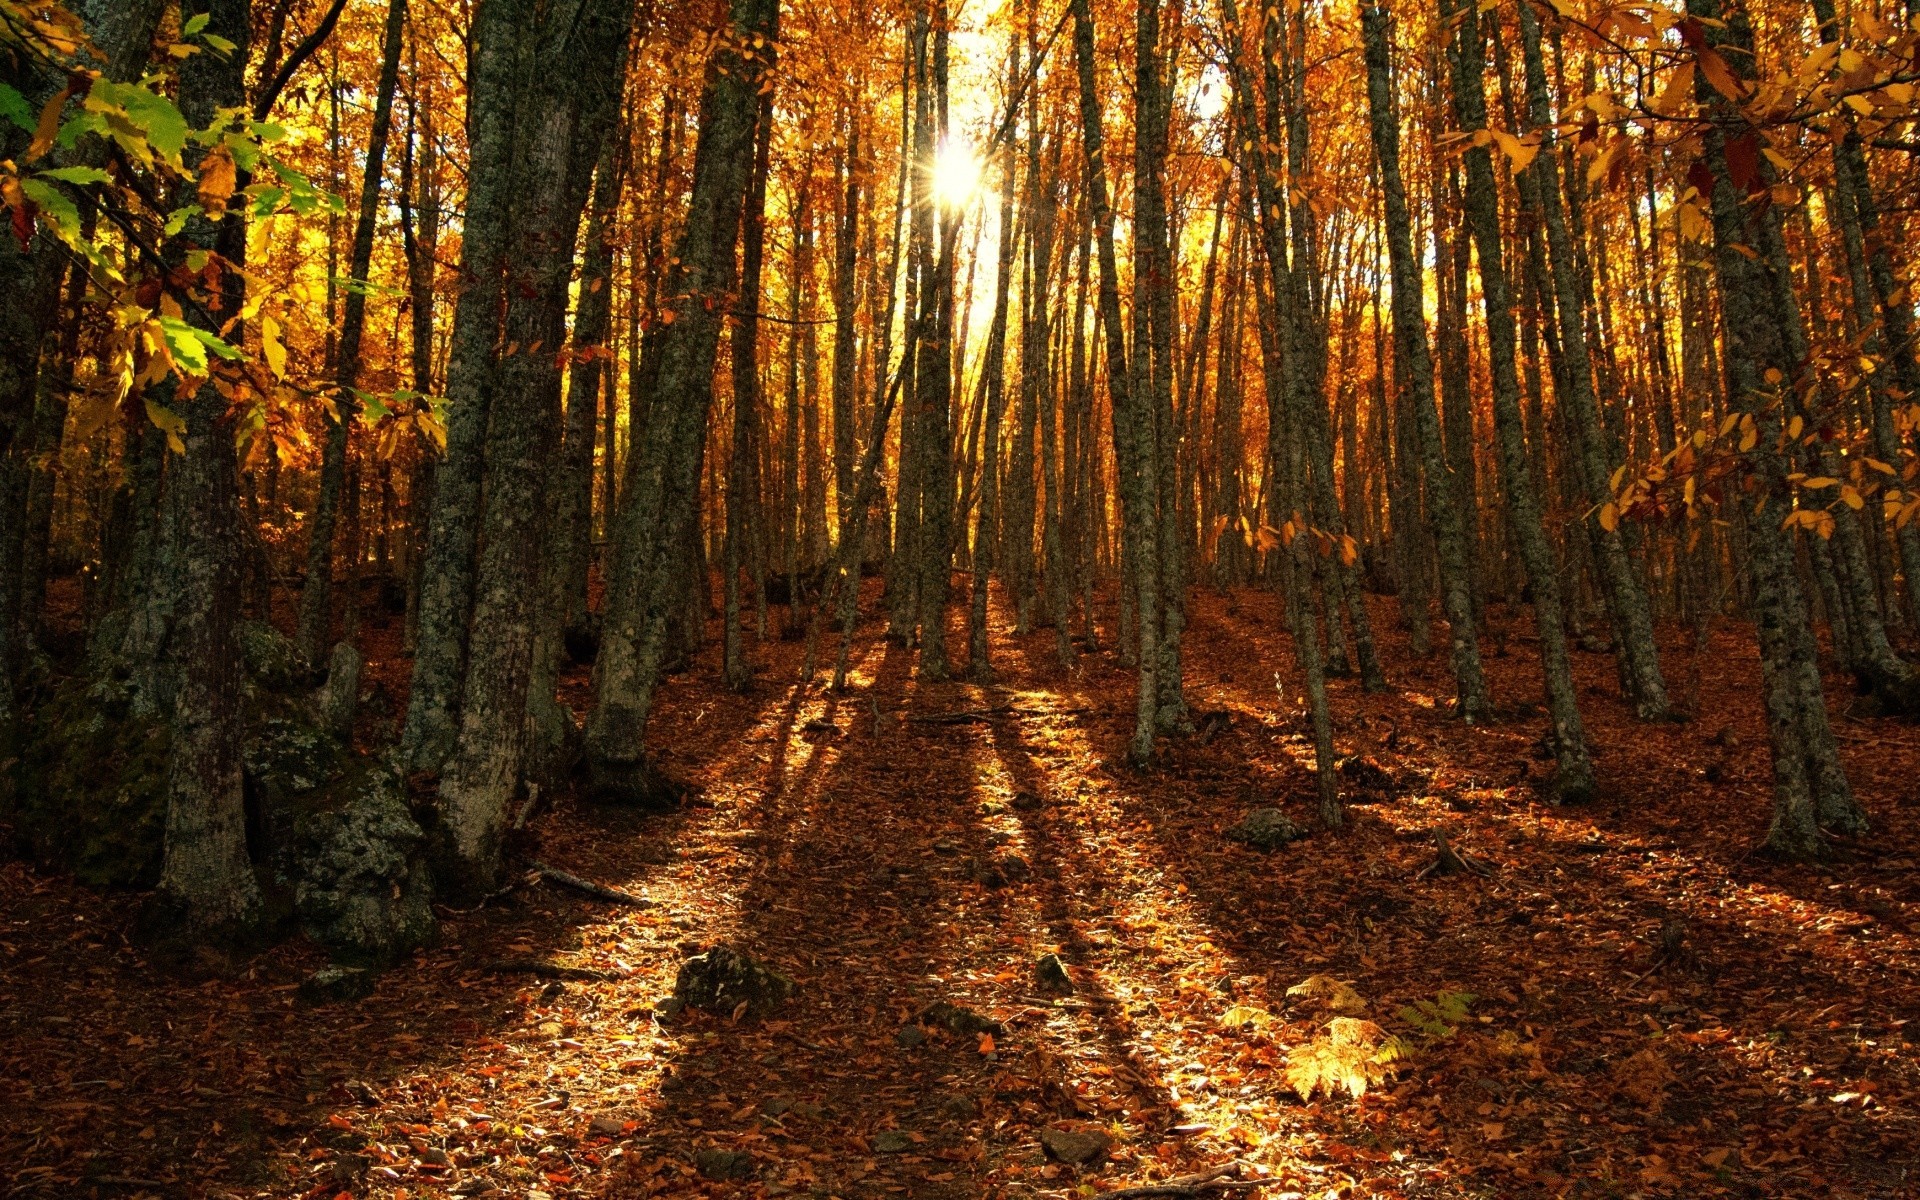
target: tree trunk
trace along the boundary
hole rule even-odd
[[[300,602],[296,644],[309,663],[321,662],[331,630],[333,543],[341,505],[354,501],[345,495],[350,430],[361,408],[355,392],[362,369],[362,344],[365,330],[367,287],[383,183],[384,157],[391,129],[392,103],[397,84],[403,36],[407,25],[407,0],[389,0],[372,122],[366,145],[361,193],[348,266],[349,277],[341,323],[332,414],[323,448],[318,499],[308,529],[307,574]]]
[[[555,617],[549,605],[539,603],[546,509],[556,498],[547,491],[561,396],[558,350],[565,341],[566,304],[581,216],[603,143],[611,134],[622,88],[632,8],[621,0],[588,0],[579,11],[542,18],[529,30],[534,65],[571,64],[569,72],[540,71],[533,76],[516,121],[511,241],[516,250],[498,335],[505,348],[497,365],[486,439],[486,489],[472,623],[484,636],[473,640],[461,695],[459,732],[439,790],[439,866],[435,878],[456,894],[483,894],[496,888],[509,807],[521,780],[526,748],[528,693],[538,628]]]
[[[1400,167],[1400,134],[1389,78],[1389,13],[1377,3],[1361,11],[1367,68],[1371,137],[1382,185],[1392,284],[1393,329],[1398,360],[1403,364],[1416,431],[1419,458],[1428,487],[1425,497],[1439,553],[1443,608],[1450,625],[1451,658],[1456,682],[1456,714],[1469,721],[1484,720],[1491,708],[1477,646],[1464,528],[1452,489],[1436,484],[1447,477],[1442,452],[1439,414],[1435,403],[1433,364],[1426,338],[1421,269],[1412,249],[1411,222]]]
[[[604,632],[594,677],[596,703],[587,725],[587,793],[600,799],[638,803],[658,802],[669,796],[648,766],[642,740],[663,663],[673,579],[685,532],[693,520],[713,391],[712,379],[725,305],[718,301],[732,294],[741,214],[752,174],[758,90],[770,63],[779,10],[778,0],[730,0],[728,36],[710,63],[701,102],[692,194],[666,293],[676,318],[661,334],[659,385],[644,443],[636,441],[627,472],[626,498],[615,522]]]

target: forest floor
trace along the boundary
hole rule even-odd
[[[1728,624],[1698,659],[1678,630],[1663,650],[1678,693],[1699,669],[1697,720],[1642,726],[1619,703],[1610,655],[1578,655],[1583,700],[1606,797],[1580,810],[1540,804],[1536,658],[1519,619],[1487,666],[1508,716],[1486,728],[1448,721],[1444,659],[1410,660],[1388,602],[1375,601],[1393,692],[1367,697],[1351,679],[1332,684],[1341,750],[1367,756],[1393,778],[1349,788],[1349,827],[1261,854],[1224,837],[1252,806],[1274,804],[1313,824],[1299,683],[1271,595],[1194,593],[1185,678],[1210,734],[1168,739],[1154,772],[1119,766],[1132,721],[1133,676],[1107,651],[1058,667],[1050,631],[996,638],[997,686],[914,681],[911,656],[862,623],[849,694],[794,687],[798,643],[769,644],[752,695],[719,689],[715,647],[669,683],[652,726],[661,762],[700,791],[667,816],[581,807],[560,796],[520,852],[655,902],[636,909],[533,883],[473,913],[443,911],[442,942],[384,974],[369,1000],[306,1008],[295,988],[322,960],[301,943],[187,974],[150,965],[127,936],[140,896],[97,894],[18,862],[0,865],[0,1189],[21,1196],[764,1196],[1065,1198],[1237,1164],[1264,1200],[1333,1197],[1916,1196],[1920,1184],[1920,730],[1846,714],[1847,689],[1829,681],[1848,767],[1877,833],[1828,865],[1778,865],[1754,854],[1769,817],[1769,772],[1751,630]],[[684,957],[719,942],[763,959],[798,982],[797,995],[772,1019],[654,1012]],[[1337,1005],[1402,1037],[1408,1050],[1363,1097],[1300,1097],[1288,1081]],[[389,620],[372,620],[373,677],[394,712],[407,674]],[[901,1032],[938,1000],[1000,1022],[994,1035]],[[1048,1130],[1100,1132],[1112,1149],[1081,1167],[1052,1161],[1040,1138]],[[1489,872],[1425,876],[1438,829]],[[557,982],[498,968],[537,957],[593,970],[600,978]],[[1041,991],[1034,964],[1057,951],[1076,984],[1070,997]],[[1288,994],[1316,975],[1351,984],[1333,997]],[[1685,942],[1663,957],[1658,930],[1672,920]]]

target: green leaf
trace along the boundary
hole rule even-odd
[[[191,37],[201,32],[210,23],[211,13],[202,12],[186,20],[182,26],[182,34],[186,37]]]
[[[172,211],[168,216],[164,229],[166,236],[171,237],[180,233],[189,219],[202,213],[202,208],[196,204],[189,204]]]
[[[108,183],[110,178],[106,171],[97,167],[74,166],[41,170],[35,173],[40,177],[82,186]]]
[[[80,215],[74,202],[52,184],[36,178],[28,178],[20,181],[21,191],[38,206],[41,211],[54,225],[62,240],[71,243],[80,237]]]
[[[123,85],[116,89],[117,98],[129,117],[142,129],[148,142],[168,160],[175,159],[185,147],[189,129],[188,123],[177,107],[165,97],[136,85]]]
[[[0,82],[0,113],[29,134],[36,132],[36,123],[33,111],[24,98],[14,87]]]
[[[204,374],[208,364],[206,348],[198,336],[199,332],[183,320],[163,315],[158,319],[167,348],[176,366],[191,374]],[[155,424],[166,429],[164,422],[155,417]],[[149,404],[150,417],[158,406]]]
[[[217,34],[206,34],[203,39],[210,47],[224,56],[232,54],[236,48],[235,43]]]

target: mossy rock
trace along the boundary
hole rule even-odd
[[[285,693],[298,690],[311,683],[312,669],[293,641],[267,622],[256,620],[240,622],[237,632],[249,680],[268,691]]]
[[[292,887],[296,916],[303,931],[342,962],[383,964],[430,941],[437,926],[430,907],[432,888],[425,857],[426,837],[409,810],[404,784],[387,766],[362,758],[349,764],[330,786],[289,799],[291,836],[276,856],[281,879]]]
[[[293,799],[326,787],[339,777],[349,761],[348,749],[316,723],[312,709],[295,699],[274,694],[256,694],[249,707],[243,763],[250,808],[257,814],[267,846],[284,844],[291,830],[278,822]]]
[[[731,1013],[744,1003],[753,1016],[763,1016],[777,1008],[795,993],[793,981],[750,957],[724,945],[718,945],[684,962],[679,969],[673,995],[685,1005],[720,1013]]]
[[[1305,832],[1278,808],[1262,807],[1253,810],[1238,824],[1226,832],[1227,838],[1258,850],[1271,851],[1305,836]]]
[[[34,860],[71,870],[80,881],[95,886],[153,887],[160,876],[166,812],[169,732],[163,723],[134,715],[127,686],[114,681],[71,680],[55,688],[49,700],[34,712],[20,755],[11,805],[17,837]]]

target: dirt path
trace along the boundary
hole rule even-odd
[[[655,729],[665,765],[701,787],[698,800],[669,817],[559,807],[536,820],[529,855],[657,902],[632,910],[536,884],[474,914],[444,913],[443,944],[390,972],[362,1003],[303,1008],[294,988],[319,961],[298,945],[185,978],[151,969],[124,937],[136,897],[101,897],[13,862],[0,869],[0,1181],[19,1195],[578,1195],[1061,1196],[1225,1165],[1273,1176],[1263,1196],[1903,1195],[1920,1168],[1920,1045],[1916,1047],[1920,736],[1884,722],[1840,720],[1854,780],[1880,832],[1852,861],[1813,871],[1753,859],[1768,811],[1752,648],[1729,631],[1705,663],[1698,723],[1647,728],[1625,720],[1604,655],[1578,662],[1608,799],[1579,812],[1542,808],[1526,785],[1541,724],[1527,655],[1488,660],[1508,719],[1482,730],[1448,722],[1443,664],[1412,664],[1389,632],[1390,695],[1366,698],[1350,680],[1334,684],[1343,750],[1370,755],[1396,782],[1353,792],[1352,829],[1261,854],[1223,836],[1253,806],[1276,803],[1304,824],[1312,806],[1297,688],[1271,597],[1195,598],[1188,692],[1211,732],[1168,743],[1165,765],[1144,777],[1116,764],[1131,724],[1131,675],[1105,653],[1062,672],[1049,633],[997,643],[1000,685],[917,684],[907,652],[863,638],[849,695],[786,686],[800,648],[781,644],[750,697],[715,689],[712,654],[669,686]],[[1364,1098],[1299,1098],[1287,1077],[1335,1011],[1288,989],[1313,975],[1352,983],[1343,1014],[1376,1023],[1408,1052]],[[770,1021],[653,1012],[686,955],[724,942],[792,976],[798,995]],[[1111,1150],[1085,1167],[1057,1163],[1041,1149],[1042,1130],[1101,1133]],[[1436,827],[1492,873],[1421,880]],[[913,1021],[942,1000],[1000,1024],[986,1038]],[[1076,982],[1071,997],[1042,993],[1034,968],[1056,952]],[[530,959],[603,976],[552,980],[496,966]],[[1668,920],[1685,928],[1684,952],[1662,967],[1652,941]]]

